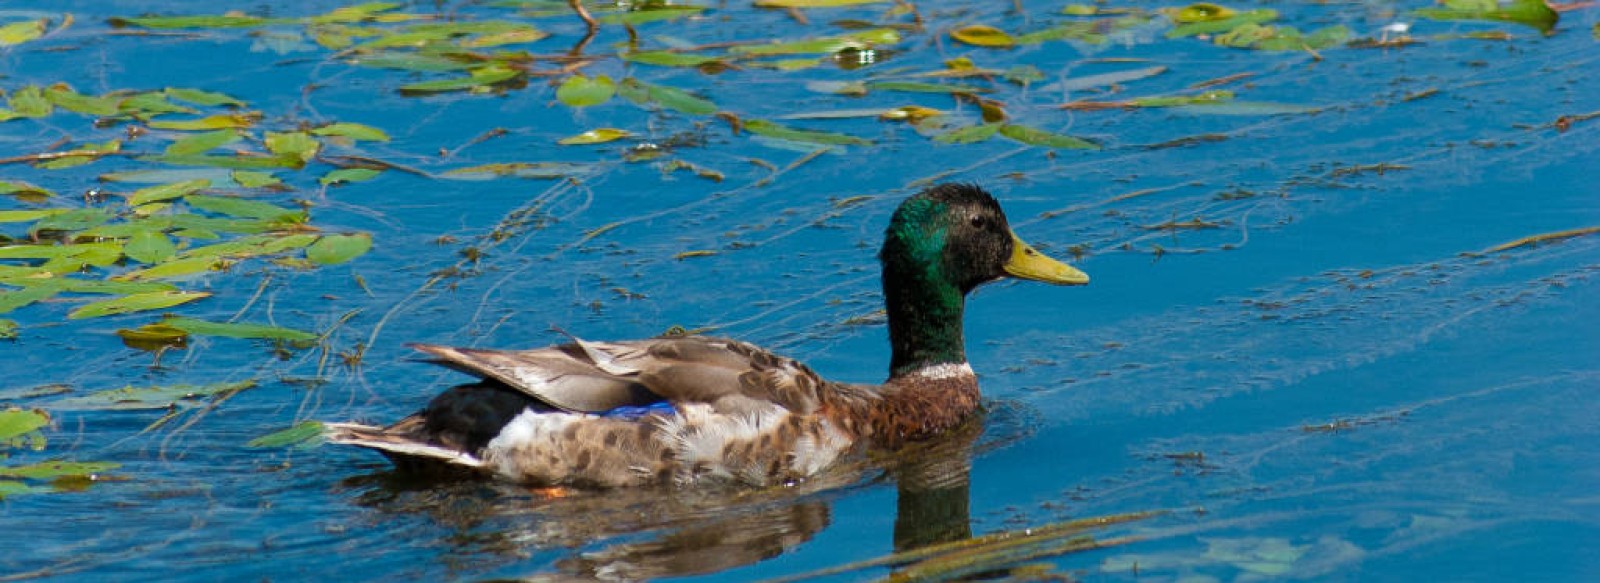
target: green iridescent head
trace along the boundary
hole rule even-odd
[[[904,201],[892,216],[880,254],[892,348],[891,377],[907,374],[928,365],[965,362],[962,328],[965,295],[983,283],[1009,277],[1066,285],[1088,284],[1087,274],[1038,252],[1015,235],[997,201],[990,194],[971,184],[944,184],[930,188]]]

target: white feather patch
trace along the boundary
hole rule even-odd
[[[967,377],[974,377],[975,373],[968,363],[964,362],[958,364],[946,363],[927,366],[912,372],[910,375],[928,379],[938,380]]]
[[[523,465],[519,453],[541,442],[548,442],[552,446],[555,438],[570,424],[588,417],[590,415],[558,412],[541,412],[526,410],[502,428],[501,432],[484,447],[483,462],[503,475],[519,479],[529,473]]]

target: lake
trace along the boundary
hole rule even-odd
[[[1396,580],[1573,581],[1600,574],[1600,185],[1600,7],[1529,2],[1229,4],[789,1],[591,4],[594,32],[563,1],[222,3],[185,0],[67,0],[0,5],[0,446],[0,522],[13,538],[0,562],[0,580],[190,580],[783,579]],[[418,360],[407,341],[514,349],[582,338],[639,339],[678,328],[743,338],[803,360],[828,378],[878,383],[889,365],[876,252],[894,206],[931,183],[976,182],[997,195],[1021,237],[1091,274],[1087,288],[999,282],[974,293],[966,317],[968,356],[984,387],[985,414],[947,437],[897,454],[875,453],[788,488],[580,492],[402,475],[372,452],[317,444],[315,421],[396,421],[466,376]]]

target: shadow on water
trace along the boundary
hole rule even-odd
[[[1015,576],[1040,570],[1038,565],[1017,565],[1018,561],[1107,546],[1082,533],[1090,528],[1122,522],[1131,518],[1092,519],[974,538],[970,509],[970,479],[973,457],[1028,437],[1028,412],[1013,403],[991,403],[986,412],[945,436],[892,453],[874,453],[844,463],[824,475],[791,486],[754,490],[734,486],[683,491],[650,488],[603,491],[536,489],[485,479],[385,471],[345,479],[340,487],[354,493],[352,502],[377,512],[381,521],[420,515],[446,528],[449,534],[437,543],[450,548],[446,562],[472,563],[476,571],[487,563],[528,577],[527,567],[553,549],[563,555],[536,569],[584,579],[639,580],[712,574],[773,559],[812,540],[833,523],[833,501],[852,492],[893,483],[897,491],[891,555],[784,577],[780,580],[804,579],[882,568],[892,569],[891,578]],[[1056,544],[1046,553],[1026,538],[1043,533],[1040,542]]]

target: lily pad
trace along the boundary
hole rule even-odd
[[[343,263],[360,256],[372,248],[372,239],[370,234],[364,233],[349,235],[327,235],[320,238],[307,249],[307,259],[317,264],[328,265]]]
[[[602,104],[611,98],[616,93],[616,87],[614,83],[609,77],[602,75],[591,78],[580,74],[571,76],[558,87],[556,96],[558,100],[567,105],[574,107],[587,107]]]
[[[380,129],[363,124],[344,122],[339,122],[313,129],[311,133],[318,136],[331,136],[344,137],[359,141],[369,141],[386,142],[390,141],[390,136]]]
[[[343,168],[331,171],[319,179],[319,184],[328,185],[361,182],[373,179],[381,174],[381,170],[369,168]]]
[[[523,73],[501,64],[492,64],[472,69],[468,77],[428,81],[404,85],[398,89],[402,94],[413,95],[461,91],[486,91],[499,84],[508,82],[522,77]]]
[[[166,235],[158,231],[147,230],[137,232],[130,238],[124,247],[124,253],[130,258],[143,263],[152,264],[161,262],[176,254],[176,247]]]
[[[123,388],[96,392],[86,395],[55,400],[47,405],[53,409],[68,410],[132,410],[165,409],[176,405],[191,404],[204,398],[233,393],[255,387],[255,380],[203,385],[183,385],[140,387],[127,386]]]
[[[715,56],[663,51],[649,51],[647,52],[632,52],[622,55],[623,60],[630,62],[662,66],[681,67],[694,67],[716,62],[721,62],[723,58]]]
[[[121,464],[106,462],[58,462],[44,462],[18,466],[12,466],[0,465],[0,477],[42,480],[76,476],[90,476],[118,468]]]
[[[239,140],[240,136],[238,130],[224,129],[184,137],[169,145],[165,150],[165,154],[179,156],[199,154]]]
[[[41,18],[42,19],[11,23],[0,27],[0,46],[12,46],[40,38],[46,30],[49,24],[49,19]]]
[[[1532,27],[1548,34],[1553,30],[1559,19],[1559,13],[1554,10],[1543,0],[1509,0],[1503,3],[1493,0],[1482,1],[1468,0],[1445,0],[1444,7],[1424,8],[1414,11],[1419,16],[1435,20],[1453,21],[1462,20],[1481,20],[1511,22]]]
[[[933,142],[948,144],[967,144],[981,142],[987,140],[996,134],[1003,124],[997,123],[987,123],[957,129],[934,137]]]
[[[995,27],[984,25],[971,25],[950,31],[951,38],[966,44],[984,47],[1010,47],[1017,44],[1015,39],[1007,33]]]
[[[1027,126],[1012,124],[1004,124],[998,130],[999,134],[1016,141],[1031,145],[1062,149],[1101,149],[1099,145],[1081,138],[1050,132]]]
[[[633,78],[626,78],[619,84],[618,93],[626,99],[639,104],[653,103],[670,109],[694,115],[711,115],[720,109],[716,104],[686,91],[671,87],[646,83]]]
[[[246,443],[246,447],[255,448],[280,448],[292,446],[299,448],[308,448],[318,444],[324,431],[323,423],[316,421],[303,421],[289,428],[258,437]]]
[[[605,143],[633,135],[625,130],[613,128],[599,128],[561,139],[557,143],[561,145],[583,145]]]
[[[759,119],[744,120],[743,128],[751,133],[777,139],[800,142],[827,145],[871,145],[872,141],[861,138],[844,134],[791,128],[768,121]]]
[[[295,342],[308,342],[317,340],[319,336],[313,333],[275,326],[257,324],[221,323],[190,318],[173,316],[162,320],[155,325],[168,327],[195,335],[248,339],[258,339],[281,340]]]
[[[306,211],[281,207],[260,201],[242,198],[191,194],[184,198],[185,202],[197,209],[237,217],[259,219],[278,222],[303,222]]]
[[[191,195],[211,186],[211,180],[202,178],[142,188],[135,191],[129,195],[127,203],[131,206],[139,206],[174,199]]]
[[[242,107],[247,104],[243,101],[222,93],[210,92],[187,88],[169,88],[163,90],[166,96],[177,100],[204,106],[219,106]]]
[[[114,299],[95,302],[81,306],[68,314],[68,319],[82,319],[124,314],[166,308],[209,297],[211,294],[207,292],[153,292],[128,295]]]
[[[7,447],[16,447],[20,445],[33,446],[35,441],[31,436],[37,436],[39,443],[35,449],[42,448],[43,442],[43,436],[37,431],[50,423],[50,416],[42,410],[28,410],[16,408],[0,409],[0,446]]]

